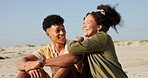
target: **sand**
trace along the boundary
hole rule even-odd
[[[116,52],[118,56],[120,62],[122,66],[124,71],[125,71],[129,78],[147,78],[148,76],[148,40],[144,40],[140,41],[122,41],[114,42],[115,44]],[[47,45],[30,45],[26,44],[28,45],[18,46],[13,46],[2,48],[0,48],[0,78],[15,78],[19,71],[17,69],[15,65],[17,61],[18,60],[23,57],[37,50],[42,47],[44,47]]]

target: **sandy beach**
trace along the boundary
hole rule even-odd
[[[124,70],[128,76],[130,78],[147,78],[148,76],[148,40],[143,40],[139,41],[116,41],[114,42],[116,50],[116,52],[118,56],[119,60],[122,65]],[[47,45],[32,45],[26,44],[28,45],[16,46],[9,46],[11,47],[0,48],[0,78],[15,78],[19,71],[17,70],[15,65],[17,61],[18,60],[24,56],[25,56],[37,50],[42,47],[44,47]]]

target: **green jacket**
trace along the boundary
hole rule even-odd
[[[82,72],[82,78],[127,78],[127,76],[122,69],[122,68],[119,62],[116,54],[115,51],[114,45],[112,40],[110,36],[105,33],[106,32],[100,31],[102,32],[98,32],[91,38],[87,39],[82,42],[78,42],[74,41],[73,42],[69,44],[68,49],[69,52],[76,55],[79,54],[84,54],[84,56],[83,60],[84,66]]]

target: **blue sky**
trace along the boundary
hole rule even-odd
[[[42,29],[42,24],[43,20],[47,15],[54,14],[58,14],[62,16],[65,20],[64,24],[67,31],[67,38],[70,39],[75,39],[76,36],[83,36],[82,33],[81,27],[83,22],[83,18],[87,12],[95,11],[97,6],[101,4],[109,4],[113,6],[117,4],[118,2],[118,7],[117,5],[116,9],[121,15],[123,21],[123,26],[118,28],[119,35],[114,30],[110,29],[108,33],[109,34],[111,35],[114,41],[133,40],[148,40],[148,8],[147,10],[148,4],[147,6],[148,1],[146,0],[95,0],[46,0],[0,0],[0,47],[6,47],[14,45],[37,44],[46,44],[51,42]]]

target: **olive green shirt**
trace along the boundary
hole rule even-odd
[[[104,32],[103,31],[99,32],[99,30],[94,36],[93,34],[92,38],[87,39],[81,42],[79,42],[73,41],[73,42],[69,44],[68,49],[69,52],[76,55],[79,54],[84,54],[84,56],[83,60],[84,66],[82,72],[82,78],[127,78],[127,76],[122,69],[122,68],[119,62],[116,54],[115,51],[114,45],[112,40],[111,37]]]

